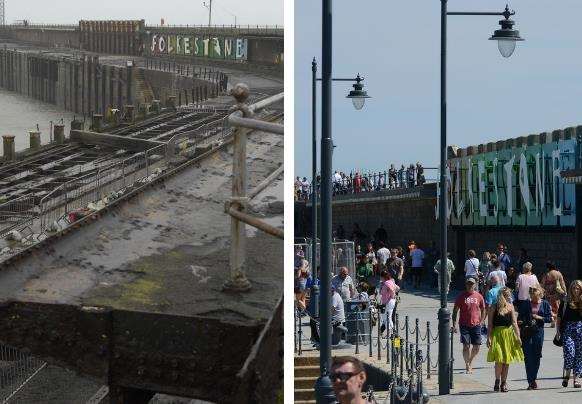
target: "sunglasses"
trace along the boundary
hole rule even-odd
[[[331,372],[329,376],[330,376],[331,381],[334,382],[338,379],[342,382],[346,382],[348,380],[352,377],[358,374],[359,373],[345,372]]]

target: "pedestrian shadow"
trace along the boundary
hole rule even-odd
[[[478,391],[466,391],[453,393],[449,394],[452,396],[462,396],[485,395],[494,394],[499,393],[489,390],[482,390]]]

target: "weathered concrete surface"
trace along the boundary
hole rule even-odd
[[[0,300],[23,302],[6,305],[0,310],[0,341],[20,347],[30,347],[33,354],[58,360],[101,379],[106,374],[128,386],[212,399],[222,402],[233,392],[228,383],[241,368],[258,333],[271,315],[282,292],[282,242],[250,230],[247,256],[248,276],[254,288],[249,294],[231,295],[222,292],[221,287],[228,274],[228,234],[231,219],[223,212],[224,201],[230,193],[231,150],[216,152],[211,158],[169,180],[159,189],[146,192],[95,223],[63,238],[51,249],[25,259],[12,268],[0,273]],[[255,132],[249,139],[249,186],[253,187],[274,170],[283,160],[283,137]],[[282,206],[273,200],[281,198],[282,187],[280,183],[258,196],[254,209],[264,213],[272,224],[282,225]],[[192,379],[196,369],[182,369],[189,364],[210,368],[209,380]],[[51,326],[56,335],[36,335],[32,329],[48,330]],[[103,311],[77,309],[86,306],[102,306],[110,308]],[[171,370],[163,375],[148,372],[154,368]],[[158,377],[167,377],[166,387],[154,382]],[[104,362],[97,358],[109,353],[116,356]],[[176,362],[164,362],[173,350]],[[149,354],[162,350],[162,359]],[[190,358],[183,357],[191,342]],[[132,337],[122,335],[125,326]],[[210,380],[217,382],[211,389]]]

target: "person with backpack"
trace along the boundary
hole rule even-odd
[[[551,322],[552,317],[550,304],[543,298],[544,292],[540,285],[536,284],[529,288],[529,300],[522,300],[518,310],[518,325],[520,329],[528,386],[527,390],[538,389],[537,378],[541,360],[544,337],[544,324]]]

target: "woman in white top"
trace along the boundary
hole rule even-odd
[[[532,270],[533,266],[530,262],[523,263],[523,269],[522,274],[519,275],[516,281],[516,289],[518,293],[518,300],[521,301],[528,300],[530,296],[529,291],[530,287],[535,287],[539,286],[538,280],[535,274],[532,274]]]
[[[477,279],[478,275],[479,261],[476,257],[476,254],[474,250],[468,250],[467,254],[468,258],[465,263],[464,270],[466,279],[468,277],[472,277],[476,279]]]

